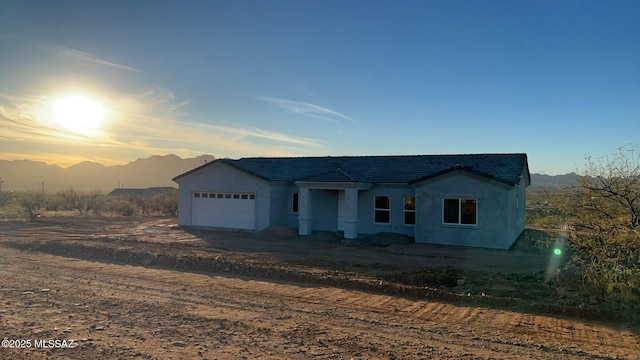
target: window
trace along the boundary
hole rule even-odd
[[[385,196],[375,196],[374,212],[375,210],[374,221],[376,223],[390,223],[390,202],[389,197]]]
[[[240,194],[233,194],[233,199],[240,199]]]
[[[202,198],[208,198],[208,193],[202,193]]]
[[[250,194],[249,197],[249,199],[255,199],[255,195],[254,194]]]
[[[242,194],[241,197],[241,199],[248,199],[248,194]]]
[[[217,195],[216,193],[216,198],[218,199],[222,199],[224,195],[222,193],[218,193]]]
[[[293,193],[292,200],[292,212],[294,213],[298,213],[299,211],[299,194],[297,193]]]
[[[226,193],[225,195],[224,193],[225,199],[231,199],[232,195],[233,194]]]
[[[443,222],[449,224],[477,225],[477,199],[444,199],[443,204]]]
[[[194,193],[194,198],[200,198],[200,193]]]
[[[415,201],[415,197],[404,197],[404,224],[407,225],[415,225],[416,223],[416,214]]]

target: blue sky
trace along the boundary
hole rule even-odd
[[[87,159],[107,164],[128,162],[148,155],[174,153],[184,157],[206,153],[219,157],[417,154],[527,152],[531,171],[557,175],[582,168],[585,155],[606,156],[621,147],[640,142],[640,1],[239,1],[46,1],[2,0],[0,14],[0,158],[40,160],[65,166]],[[74,94],[94,100],[104,108],[100,130],[91,134],[64,127],[51,114],[56,101]]]

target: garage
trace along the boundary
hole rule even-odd
[[[191,224],[196,226],[219,227],[241,229],[255,230],[255,193],[224,192],[192,192],[192,220]]]

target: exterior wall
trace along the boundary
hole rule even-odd
[[[269,183],[243,172],[223,163],[214,163],[207,167],[178,179],[179,186],[178,221],[179,225],[186,226],[191,225],[192,194],[194,191],[223,192],[251,192],[255,193],[256,208],[256,229],[259,230],[269,226],[270,218],[271,192]]]
[[[338,190],[311,189],[312,213],[312,230],[317,231],[327,231],[336,232],[338,225]]]
[[[291,191],[289,191],[290,186],[285,183],[272,183],[270,190],[270,210],[269,225],[285,225],[290,226],[288,223],[288,216],[291,211]],[[296,222],[294,227],[297,227],[297,213],[295,218]]]
[[[411,237],[415,237],[415,231],[416,227],[411,225],[404,225],[404,196],[415,196],[415,190],[408,185],[390,184],[381,184],[369,190],[359,191],[358,198],[358,232],[363,235],[368,235],[380,232],[388,232],[404,234]],[[378,224],[374,222],[374,204],[376,196],[388,196],[390,199],[390,224]]]
[[[524,229],[526,224],[526,197],[527,177],[528,175],[524,169],[520,183],[509,190],[508,211],[509,218],[507,223],[508,227],[507,231],[508,235],[508,239],[510,239],[509,247],[515,242]]]
[[[513,241],[513,234],[518,230],[508,223],[513,220],[510,214],[514,209],[510,206],[513,187],[460,170],[453,172],[416,184],[417,227],[416,232],[416,242],[491,248],[506,249],[510,247]],[[464,225],[444,224],[443,219],[443,202],[444,198],[464,198],[477,199],[477,225]]]

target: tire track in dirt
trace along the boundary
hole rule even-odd
[[[105,321],[130,333],[145,334],[145,341],[127,341],[128,353],[150,356],[176,355],[175,346],[170,346],[172,337],[211,339],[219,348],[204,347],[205,340],[199,340],[197,345],[179,347],[179,354],[199,356],[208,354],[213,357],[247,355],[258,355],[270,358],[342,357],[455,358],[495,357],[500,359],[515,358],[634,358],[639,354],[638,337],[626,330],[571,320],[498,310],[460,306],[453,304],[413,300],[338,288],[286,282],[271,282],[221,274],[204,275],[187,272],[93,262],[1,248],[2,258],[10,260],[2,268],[4,278],[22,286],[23,291],[48,286],[66,294],[67,299],[58,300],[61,308],[74,307],[74,303],[87,303],[96,310],[80,320],[85,329]],[[56,309],[43,312],[47,305],[34,300],[27,304],[54,323],[63,322]],[[114,342],[87,330],[79,336],[93,336],[91,343],[101,351]],[[201,325],[198,321],[208,324],[218,324],[217,333],[193,325]],[[168,314],[180,314],[184,317],[183,326],[175,326],[177,320]],[[139,325],[126,320],[132,316],[140,321]],[[141,321],[149,316],[156,321]],[[3,283],[2,290],[12,288]]]

